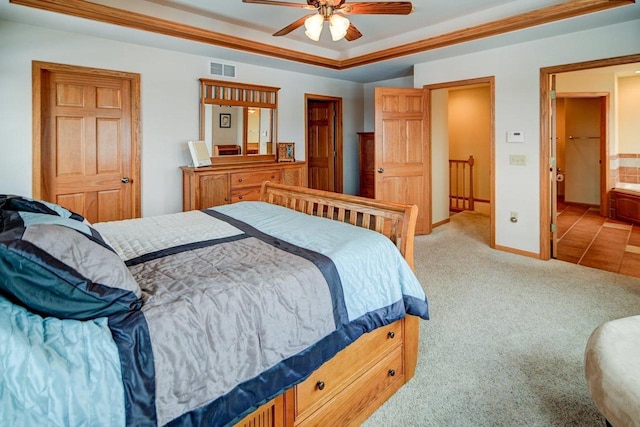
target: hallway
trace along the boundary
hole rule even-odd
[[[562,203],[558,203],[558,250],[557,259],[577,264],[640,278],[640,226],[599,216],[599,209]]]

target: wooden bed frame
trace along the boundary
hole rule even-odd
[[[328,361],[304,381],[268,402],[239,422],[236,426],[257,427],[282,427],[323,425],[340,426],[359,425],[415,374],[418,350],[419,323],[417,317],[410,316],[366,334]],[[417,206],[401,204],[268,182],[264,182],[261,189],[260,200],[290,208],[310,215],[321,216],[375,230],[390,238],[396,245],[412,269],[414,233],[417,217]]]

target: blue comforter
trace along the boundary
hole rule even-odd
[[[227,425],[236,421],[276,395],[305,379],[310,373],[364,333],[404,317],[408,313],[428,319],[428,307],[422,287],[393,244],[378,233],[260,202],[243,202],[207,210],[95,225],[121,256],[145,293],[141,311],[83,322],[40,317],[0,297],[0,424],[31,425]]]

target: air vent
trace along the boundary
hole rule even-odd
[[[210,61],[209,66],[209,74],[214,76],[218,76],[232,78],[236,78],[236,66],[234,65],[217,62]]]

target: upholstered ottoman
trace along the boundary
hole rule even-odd
[[[632,426],[640,426],[640,316],[633,316],[607,322],[595,329],[588,340],[585,352],[585,374],[589,390],[594,401],[599,410],[613,427]]]

